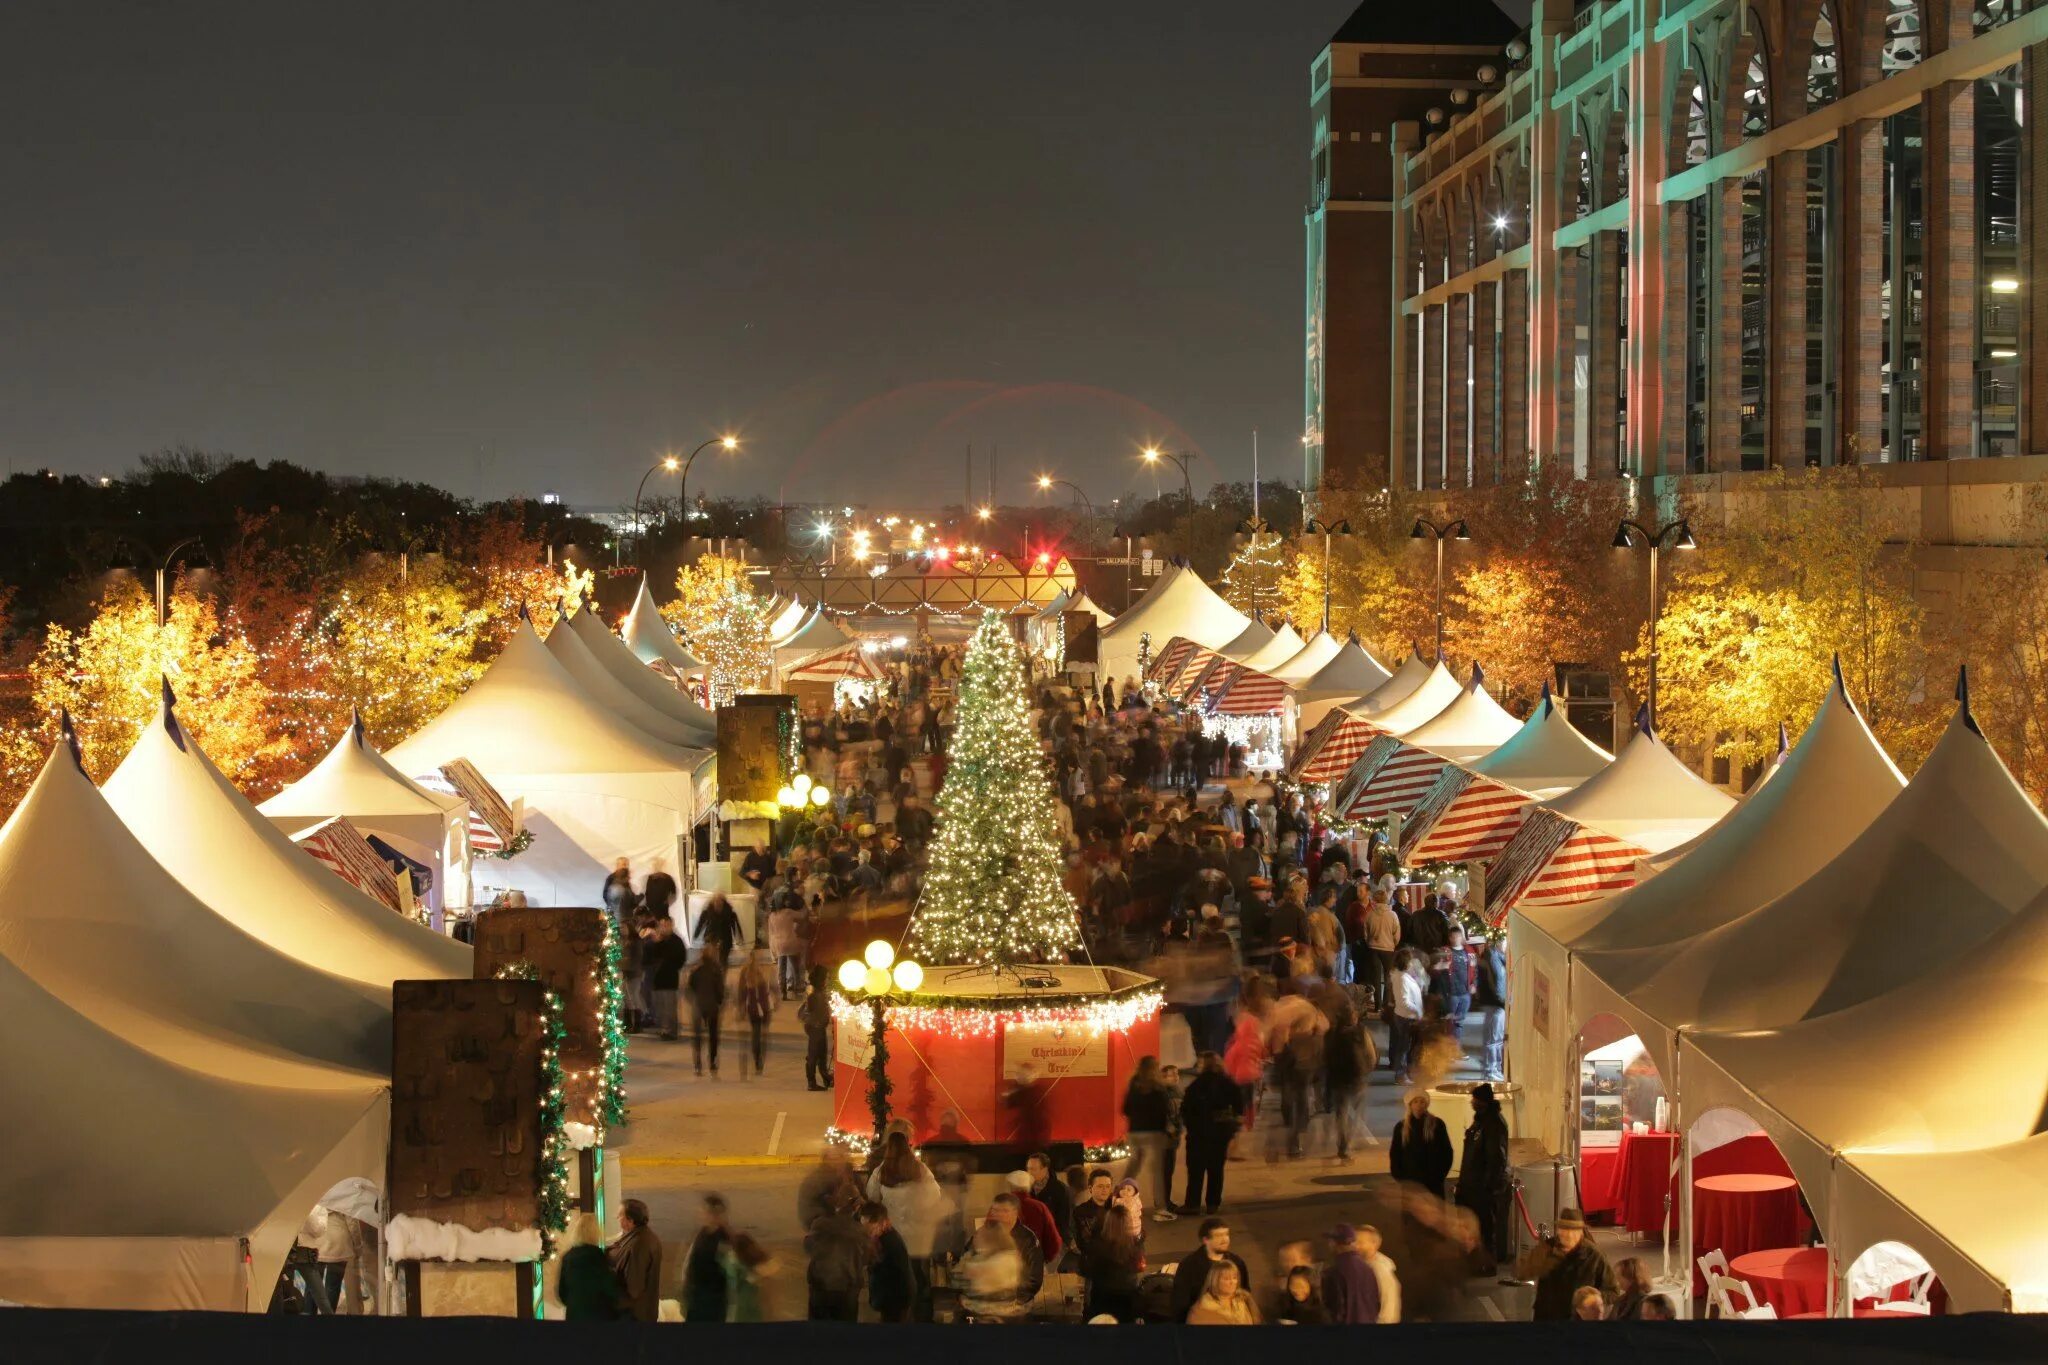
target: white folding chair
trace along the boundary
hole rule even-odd
[[[1910,1297],[1900,1300],[1890,1300],[1877,1303],[1873,1307],[1878,1311],[1902,1315],[1931,1315],[1930,1293],[1935,1274],[1931,1270],[1912,1279]]]
[[[1696,1258],[1696,1263],[1707,1290],[1707,1304],[1714,1315],[1727,1315],[1715,1289],[1717,1279],[1727,1274],[1728,1268],[1727,1259],[1722,1249],[1716,1248]]]

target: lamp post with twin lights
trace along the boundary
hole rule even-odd
[[[1635,521],[1625,519],[1620,522],[1611,543],[1614,548],[1626,550],[1634,547],[1639,541],[1647,547],[1649,555],[1649,583],[1647,715],[1654,730],[1657,701],[1658,625],[1661,615],[1660,553],[1668,538],[1675,550],[1692,550],[1698,548],[1687,519],[1681,518],[1658,527],[1654,533]]]

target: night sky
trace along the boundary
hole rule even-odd
[[[1130,455],[1145,440],[1198,450],[1197,483],[1248,476],[1255,427],[1268,476],[1299,479],[1302,253],[1309,63],[1356,0],[757,3],[13,3],[0,30],[0,292],[0,441],[8,468],[119,474],[139,453],[179,443],[333,470],[424,478],[473,497],[558,490],[572,504],[619,505],[659,453],[732,427],[747,443],[741,457],[699,459],[692,490],[928,507],[961,498],[964,446],[974,443],[981,498],[990,446],[1001,448],[999,497],[1021,503],[1038,468],[1079,480],[1097,500],[1155,488]]]

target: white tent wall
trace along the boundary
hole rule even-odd
[[[1148,636],[1154,657],[1174,635],[1181,635],[1213,650],[1223,648],[1244,631],[1251,621],[1222,600],[1193,570],[1176,565],[1157,579],[1151,589],[1099,636],[1099,675],[1120,681],[1138,675],[1141,640]]]
[[[671,720],[680,722],[697,736],[698,744],[715,744],[716,716],[638,660],[622,641],[610,632],[593,610],[583,610],[568,618],[569,628],[604,669],[638,698]]]
[[[524,801],[525,827],[534,837],[527,851],[509,860],[487,859],[474,864],[473,875],[478,902],[486,903],[501,891],[520,890],[536,905],[596,905],[604,880],[618,858],[626,858],[639,877],[659,863],[682,883],[690,806],[665,782],[648,782],[639,775],[619,775],[598,784],[612,790],[565,786],[563,774],[490,774],[499,789]]]
[[[1507,1068],[1510,1079],[1524,1087],[1524,1097],[1516,1112],[1523,1134],[1535,1137],[1549,1153],[1562,1154],[1568,1149],[1561,1086],[1568,1067],[1576,1067],[1575,1039],[1570,1000],[1569,956],[1564,946],[1520,914],[1511,911],[1507,924],[1510,991],[1507,1037]]]
[[[1940,1279],[1951,1312],[2003,1311],[2048,1312],[2048,1247],[2041,1238],[2039,1218],[2025,1212],[2048,1208],[2048,1134],[1993,1148],[1928,1154],[1843,1153],[1834,1163],[1833,1218],[1825,1233],[1834,1248],[1838,1298],[1848,1300],[1846,1274],[1866,1249],[1881,1242],[1902,1242],[1924,1257]]]
[[[709,738],[700,727],[671,714],[639,694],[604,665],[565,619],[550,630],[544,646],[585,694],[617,718],[661,743],[686,748],[703,746]]]

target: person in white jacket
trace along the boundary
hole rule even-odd
[[[1400,1323],[1401,1319],[1401,1288],[1395,1264],[1382,1250],[1382,1237],[1376,1228],[1366,1224],[1357,1229],[1357,1247],[1375,1276],[1379,1293],[1379,1306],[1376,1322],[1380,1324]]]
[[[892,1131],[885,1139],[882,1159],[869,1179],[866,1189],[868,1199],[881,1203],[888,1210],[890,1223],[903,1239],[911,1260],[915,1287],[911,1321],[930,1321],[931,1261],[934,1241],[948,1202],[932,1171],[913,1153],[907,1134]]]

